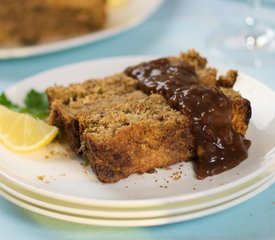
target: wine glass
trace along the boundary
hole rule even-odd
[[[234,27],[228,27],[224,26],[215,33],[209,40],[208,45],[209,45],[211,54],[220,59],[229,60],[238,64],[260,67],[274,65],[275,63],[275,33],[273,29],[269,26],[259,19],[259,13],[261,9],[261,0],[247,0],[248,4],[250,4],[250,14],[245,18],[245,22],[244,26]]]

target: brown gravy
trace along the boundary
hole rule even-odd
[[[248,140],[233,129],[231,121],[232,108],[230,99],[217,87],[208,87],[200,83],[194,67],[185,61],[181,61],[173,62],[166,58],[160,59],[127,68],[124,72],[129,76],[137,79],[139,88],[147,94],[156,93],[163,95],[172,107],[188,115],[192,124],[192,131],[195,141],[195,156],[194,160],[196,173],[198,179],[203,179],[208,176],[211,176],[232,168],[236,166],[248,156],[248,150],[251,144],[250,140]]]

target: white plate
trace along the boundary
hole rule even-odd
[[[110,219],[98,218],[79,216],[80,215],[65,214],[61,212],[53,211],[31,204],[20,199],[0,189],[0,194],[8,200],[19,206],[34,212],[50,217],[66,221],[84,224],[95,225],[99,226],[122,227],[138,227],[151,226],[162,225],[185,221],[198,218],[216,213],[234,206],[239,204],[253,197],[263,191],[274,183],[274,178],[259,187],[252,191],[240,197],[235,199],[213,207],[199,211],[195,211],[190,213],[167,216],[168,217],[145,219],[119,219]]]
[[[274,173],[275,166],[272,167],[258,177],[244,184],[220,193],[211,195],[207,197],[202,197],[194,200],[181,202],[177,204],[170,204],[159,207],[149,208],[128,208],[124,209],[114,208],[103,208],[87,206],[79,204],[72,204],[62,201],[60,201],[36,194],[21,188],[11,183],[5,179],[0,179],[0,188],[12,195],[31,204],[41,207],[46,208],[51,211],[58,211],[67,214],[72,214],[90,217],[109,218],[124,219],[128,218],[133,219],[141,219],[148,218],[163,217],[177,214],[181,214],[204,209],[227,202],[254,190],[275,177],[275,171]]]
[[[133,175],[126,179],[114,184],[104,184],[99,182],[90,170],[85,174],[78,158],[73,155],[69,157],[60,157],[45,159],[44,155],[49,155],[50,150],[58,148],[60,152],[64,151],[59,144],[52,143],[48,147],[31,154],[15,154],[0,146],[0,172],[5,178],[21,187],[45,196],[65,201],[95,206],[112,207],[149,207],[184,201],[221,192],[244,183],[260,175],[275,159],[275,119],[275,110],[271,103],[275,101],[275,96],[274,92],[256,80],[244,74],[240,74],[236,86],[239,91],[251,101],[253,112],[250,126],[248,130],[247,137],[253,141],[249,153],[249,157],[237,167],[221,174],[202,180],[196,180],[191,163],[184,163],[180,170],[184,173],[179,181],[170,180],[170,176],[179,170],[180,164],[172,166],[171,170],[158,170],[158,174]],[[91,77],[101,77],[122,71],[125,67],[149,59],[145,57],[120,57],[79,63],[52,70],[32,77],[8,89],[7,94],[14,100],[20,103],[24,95],[29,89],[34,88],[41,90],[54,83],[65,84],[82,81]],[[45,179],[50,184],[38,180],[37,176],[45,175]],[[163,189],[159,186],[168,186]]]
[[[163,0],[129,0],[129,3],[124,6],[117,8],[110,9],[108,13],[108,18],[107,23],[105,28],[96,32],[74,38],[66,39],[54,42],[24,47],[4,48],[0,48],[0,59],[4,59],[19,58],[38,55],[62,50],[86,44],[100,40],[118,34],[134,27],[138,25],[144,21],[155,12],[158,8],[163,2]]]

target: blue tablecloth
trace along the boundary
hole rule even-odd
[[[0,91],[28,76],[51,68],[78,61],[112,56],[129,55],[172,55],[190,48],[194,48],[209,58],[210,63],[227,68],[236,68],[255,77],[275,90],[275,66],[267,68],[257,68],[233,65],[229,65],[211,58],[208,52],[207,37],[223,22],[243,21],[247,9],[242,2],[213,0],[208,1],[204,0],[191,1],[183,0],[167,0],[159,10],[143,24],[129,31],[114,37],[95,43],[57,53],[25,59],[0,61]],[[25,239],[29,240],[56,239],[136,239],[197,239],[237,239],[241,240],[248,239],[275,239],[275,184],[267,190],[250,200],[240,205],[214,215],[186,222],[157,227],[139,228],[113,228],[89,226],[65,222],[35,214],[16,206],[0,197],[0,239]]]

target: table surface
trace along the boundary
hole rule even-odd
[[[236,1],[204,0],[193,1],[189,0],[167,0],[160,9],[144,23],[131,30],[116,36],[95,43],[56,53],[24,59],[0,61],[0,92],[28,76],[58,66],[83,60],[125,55],[172,55],[191,48],[195,48],[209,59],[211,64],[222,67],[235,68],[256,78],[275,90],[275,67],[258,68],[234,65],[215,60],[209,54],[207,39],[216,28],[223,23],[231,21],[233,25],[243,20],[247,10],[244,4]],[[1,239],[29,239],[112,239],[186,239],[241,239],[275,239],[275,184],[259,195],[240,205],[216,214],[191,221],[157,227],[137,228],[113,228],[90,226],[65,222],[38,215],[16,206],[0,197],[0,213]]]

